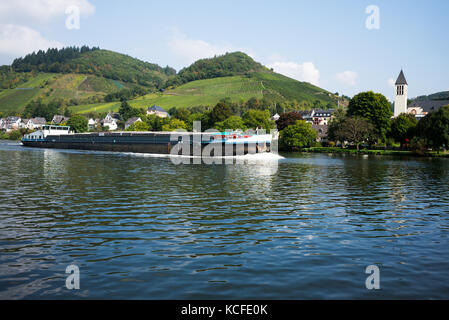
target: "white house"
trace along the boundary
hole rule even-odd
[[[120,120],[120,115],[117,113],[109,112],[104,119],[100,121],[101,125],[111,131],[117,130],[118,126],[117,122]]]
[[[304,111],[300,111],[299,113],[306,122],[311,124],[318,125],[324,125],[324,126],[328,125],[333,115],[334,111],[333,109],[326,110],[316,109],[311,109],[313,110]]]
[[[97,119],[89,118],[88,121],[88,128],[90,129],[94,129],[99,122],[99,119]]]
[[[277,112],[275,115],[271,117],[271,121],[272,120],[276,121],[279,120],[280,116]]]
[[[12,131],[13,130],[17,130],[20,128],[21,118],[19,117],[13,116],[9,116],[11,117],[7,117],[5,121],[6,123],[5,128],[6,132]]]
[[[102,120],[101,123],[103,127],[107,128],[107,130],[112,131],[118,130],[116,129],[118,128],[117,121],[114,119],[108,119],[106,118]]]
[[[21,119],[20,123],[19,124],[19,129],[27,129],[27,124],[29,120],[30,119]]]
[[[327,126],[329,123],[332,117],[333,112],[335,112],[331,109],[327,110],[314,109],[313,111],[312,109],[312,123],[316,125],[322,125]]]
[[[109,112],[106,116],[104,120],[109,120],[109,121],[113,120],[117,121],[121,120],[120,114],[112,112]]]
[[[170,116],[169,115],[164,109],[159,106],[152,106],[147,109],[147,115],[149,115],[153,114],[157,116],[162,118],[166,118]]]
[[[41,117],[38,117],[27,120],[25,123],[25,128],[32,130],[39,129],[46,125],[46,119]]]

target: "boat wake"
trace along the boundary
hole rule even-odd
[[[265,153],[249,154],[237,156],[223,156],[211,157],[197,156],[179,155],[161,154],[139,153],[121,153],[123,154],[135,156],[140,157],[163,158],[174,159],[194,159],[215,160],[219,159],[224,160],[228,160],[236,162],[246,162],[273,161],[277,161],[285,158],[275,153]]]

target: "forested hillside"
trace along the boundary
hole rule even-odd
[[[444,92],[440,92],[428,95],[420,96],[415,99],[415,100],[420,101],[440,100],[449,100],[449,91],[442,91]]]
[[[76,47],[71,47],[60,49],[49,49],[45,52],[41,50],[28,55],[22,58],[15,59],[11,67],[14,72],[25,72],[36,71],[52,73],[66,73],[89,74],[139,85],[151,88],[162,88],[169,76],[173,76],[177,73],[173,68],[167,67],[163,68],[157,65],[142,61],[129,56],[110,51],[84,46],[80,48]]]
[[[236,52],[232,53],[228,53],[224,55],[212,58],[199,60],[188,67],[181,70],[176,77],[169,81],[169,85],[178,85],[197,80],[209,79],[216,78],[248,74],[254,72],[268,72],[268,69],[244,53],[240,52]]]

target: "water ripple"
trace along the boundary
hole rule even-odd
[[[352,298],[449,298],[449,161],[445,159],[428,159],[315,155],[292,155],[267,161],[259,159],[226,165],[173,165],[168,158],[127,154],[29,149],[0,141],[0,297],[9,299],[32,298],[60,298],[247,299]],[[366,265],[378,264],[382,271],[382,291],[374,292],[364,289]],[[65,268],[71,264],[79,265],[81,272],[81,290],[76,292],[65,289]]]

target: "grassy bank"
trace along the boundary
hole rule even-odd
[[[411,151],[389,150],[381,150],[359,149],[361,150],[332,147],[314,147],[310,148],[305,148],[301,150],[301,152],[312,153],[322,153],[345,154],[351,154],[374,155],[402,156],[414,156],[437,157],[449,157],[449,152],[442,152],[438,153],[434,151],[430,151],[424,154],[419,154],[415,152]]]

